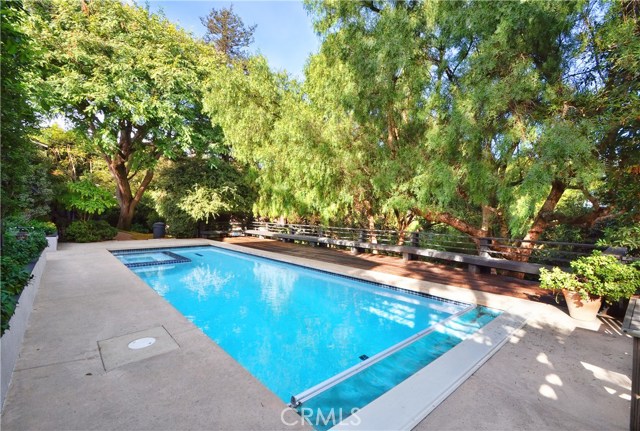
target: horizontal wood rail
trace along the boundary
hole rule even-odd
[[[478,272],[482,268],[492,268],[534,275],[538,275],[541,268],[550,268],[554,266],[567,267],[571,261],[581,256],[589,255],[594,250],[598,249],[618,255],[624,260],[624,250],[601,247],[594,244],[545,241],[534,241],[495,237],[473,238],[467,235],[424,231],[415,232],[297,224],[283,224],[259,222],[253,224],[253,229],[244,230],[246,235],[265,237],[290,242],[304,242],[316,246],[326,246],[345,247],[356,253],[372,250],[402,255],[406,261],[422,257],[466,264],[469,272]]]
[[[264,230],[246,230],[244,234],[255,236],[270,238],[292,242],[297,241],[309,243],[313,245],[330,245],[350,248],[355,254],[367,250],[375,250],[401,254],[405,260],[414,260],[418,256],[462,263],[468,265],[469,272],[477,272],[479,267],[495,268],[512,271],[538,275],[540,268],[549,266],[532,263],[511,261],[489,257],[476,256],[459,253],[428,249],[411,246],[382,244],[342,239],[335,239],[322,236],[302,235],[281,233]]]

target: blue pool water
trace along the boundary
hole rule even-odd
[[[416,334],[448,318],[446,330],[435,331],[306,402],[305,408],[361,407],[422,368],[498,314],[481,306],[459,316],[469,305],[382,287],[370,283],[209,246],[167,249],[172,253],[191,260],[184,263],[135,267],[131,268],[138,276],[200,328],[243,366],[284,401],[358,364]],[[158,250],[148,251],[150,258],[163,259]],[[124,263],[131,262],[132,256],[114,254]],[[145,255],[137,254],[136,262]]]

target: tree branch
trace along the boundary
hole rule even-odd
[[[137,142],[142,140],[146,134],[148,129],[147,125],[142,125],[144,126],[137,126],[136,130],[132,138],[132,142]]]
[[[476,40],[472,37],[470,41],[464,54],[460,57],[458,62],[452,70],[452,72],[454,75],[460,65],[464,62],[468,56],[472,48],[475,41]]]
[[[561,224],[565,224],[577,226],[582,225],[590,228],[598,219],[609,216],[614,208],[610,207],[600,207],[585,214],[577,216],[568,216],[563,214],[557,213],[548,214],[545,218],[550,226],[555,226]]]
[[[362,1],[362,5],[372,11],[376,13],[380,13],[381,11],[381,9],[376,6],[375,6],[373,1]]]
[[[555,212],[554,211],[566,188],[565,184],[559,180],[554,180],[550,191],[545,201],[536,216],[529,230],[523,240],[532,241],[537,240],[547,227],[552,219],[551,215]],[[532,248],[534,243],[528,242],[522,246],[526,247],[528,243]]]
[[[141,199],[146,189],[152,180],[154,175],[154,171],[152,169],[148,169],[141,183],[136,192],[131,205],[135,208]]]
[[[411,211],[428,221],[446,224],[454,228],[475,238],[479,238],[484,236],[487,234],[483,230],[472,225],[446,212],[435,212],[426,210],[424,211],[414,207]]]

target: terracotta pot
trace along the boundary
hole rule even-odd
[[[576,320],[587,321],[592,321],[596,319],[599,310],[602,302],[602,297],[590,296],[589,299],[583,299],[579,293],[563,289],[564,297],[568,307],[570,316]]]

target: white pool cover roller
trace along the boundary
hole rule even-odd
[[[476,304],[472,304],[451,315],[442,321],[428,328],[426,328],[398,343],[359,363],[300,393],[291,397],[290,406],[295,409],[300,406],[306,401],[320,394],[353,376],[354,375],[386,358],[399,350],[438,329],[443,328],[446,323],[467,312],[475,308]]]

